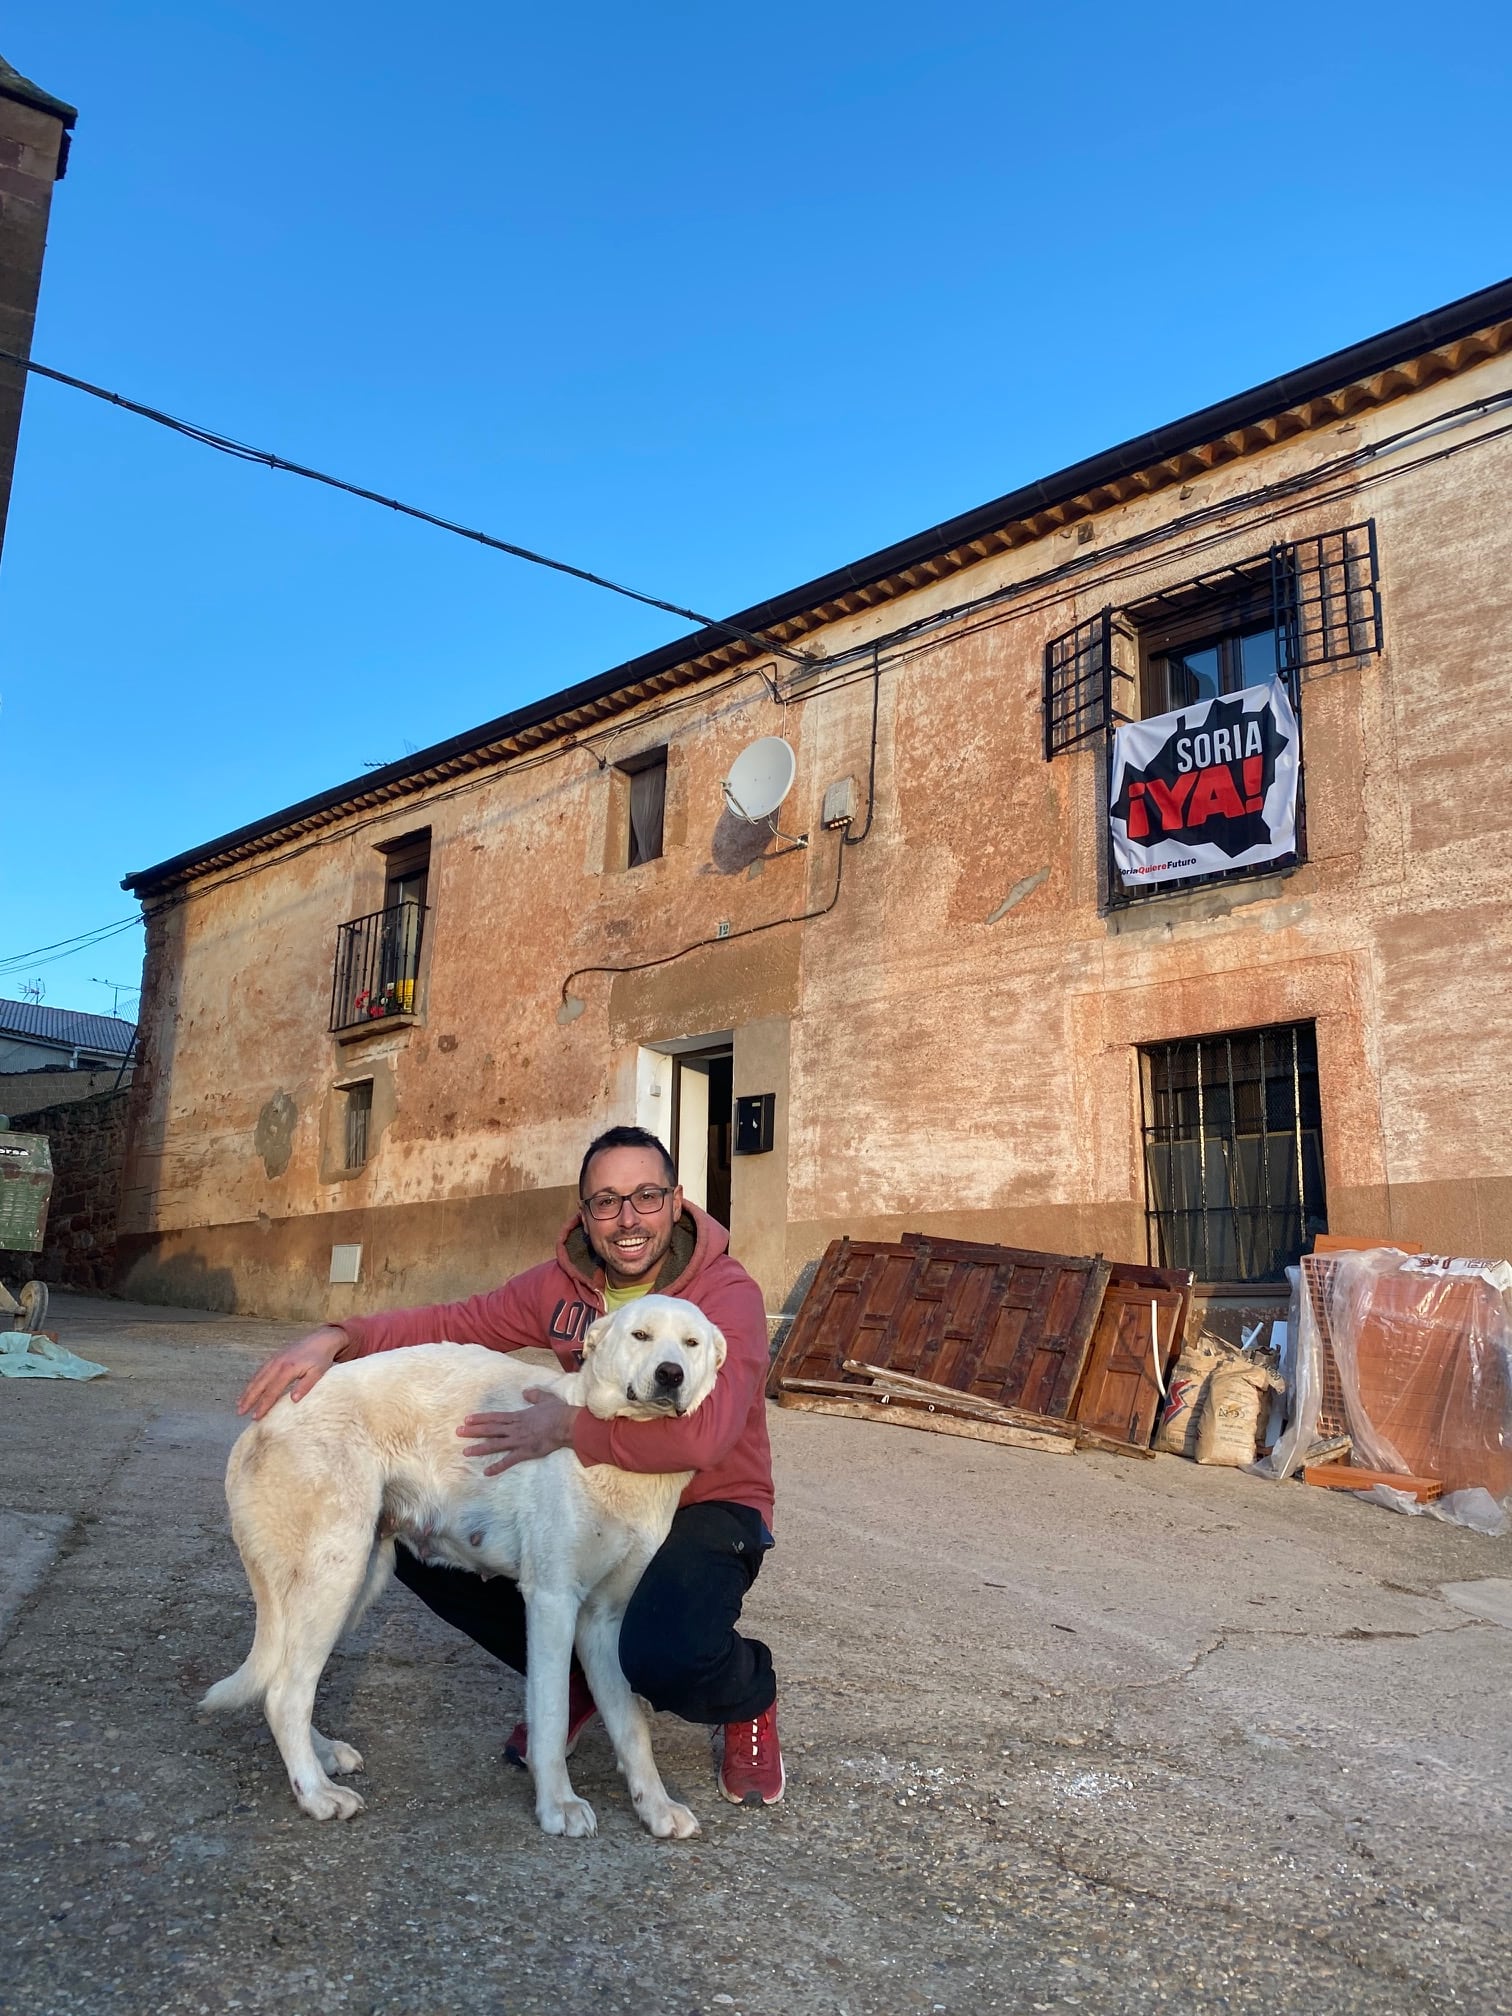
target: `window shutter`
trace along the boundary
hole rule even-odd
[[[1383,643],[1375,523],[1371,520],[1309,538],[1272,547],[1270,554],[1273,602],[1281,668],[1295,686],[1297,675],[1306,668],[1379,652]]]
[[[1094,616],[1049,641],[1045,648],[1043,691],[1044,754],[1047,761],[1102,731],[1112,718],[1110,687],[1112,672],[1112,608],[1108,605]]]

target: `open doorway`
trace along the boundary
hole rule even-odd
[[[728,1046],[678,1053],[673,1059],[672,1108],[672,1146],[685,1196],[726,1228],[730,1222],[733,1089],[733,1048]]]

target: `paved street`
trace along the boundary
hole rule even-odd
[[[777,1652],[790,1796],[774,1813],[736,1812],[716,1797],[702,1733],[661,1717],[654,1731],[667,1782],[703,1819],[702,1840],[658,1845],[634,1821],[600,1731],[586,1739],[573,1775],[601,1817],[597,1841],[547,1841],[533,1827],[525,1779],[499,1761],[522,1689],[396,1589],[330,1664],[320,1722],[366,1752],[366,1815],[321,1827],[299,1815],[260,1717],[199,1722],[194,1700],[245,1653],[251,1605],[226,1525],[220,1481],[239,1381],[290,1327],[64,1296],[54,1306],[62,1341],[111,1369],[93,1384],[0,1381],[0,1701],[4,1701],[0,2010],[20,2016],[73,2012],[635,2012],[640,2016],[1195,2010],[1371,2012],[1371,2016],[1509,2007],[1509,1633],[1443,1598],[1443,1584],[1512,1582],[1512,1540],[1495,1542],[1326,1494],[1162,1460],[1044,1456],[774,1410],[779,1538],[747,1614]]]

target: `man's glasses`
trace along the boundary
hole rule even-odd
[[[618,1220],[624,1203],[628,1202],[637,1216],[648,1217],[660,1211],[671,1193],[671,1187],[645,1184],[624,1195],[608,1190],[599,1192],[583,1200],[584,1207],[592,1218],[598,1221]]]

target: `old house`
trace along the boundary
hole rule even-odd
[[[84,1099],[129,1083],[136,1035],[135,1026],[116,1017],[55,1008],[34,1002],[0,999],[0,1112],[10,1113]]]
[[[0,57],[0,350],[21,358],[29,357],[43,263],[53,188],[66,171],[70,143],[77,116],[75,109],[38,88]],[[0,361],[0,541],[3,545],[25,386],[25,371]]]
[[[571,1206],[581,1146],[602,1125],[638,1118],[676,1146],[690,1192],[724,1216],[774,1315],[830,1237],[919,1230],[1188,1265],[1209,1280],[1273,1280],[1321,1226],[1471,1253],[1512,1251],[1512,1027],[1502,1005],[1512,970],[1512,666],[1512,283],[1504,283],[1187,417],[739,614],[739,631],[696,634],[127,878],[147,912],[149,946],[122,1237],[129,1293],[308,1317],[467,1291],[542,1257]],[[791,747],[796,779],[768,829],[738,819],[721,792],[742,749],[774,736]]]

